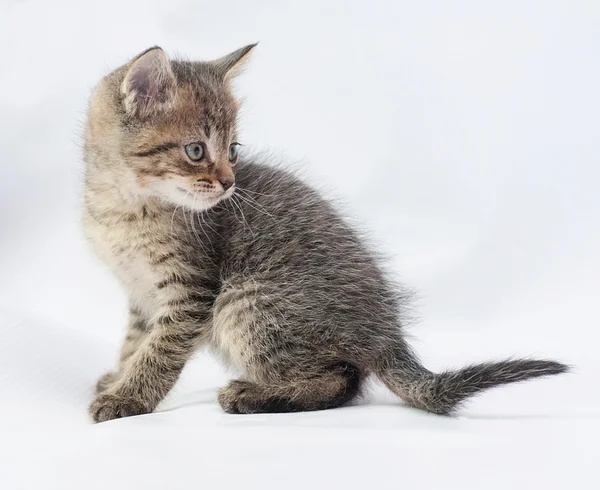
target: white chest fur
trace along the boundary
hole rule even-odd
[[[164,272],[152,265],[154,257],[161,254],[168,253],[169,245],[165,239],[164,228],[159,221],[145,217],[132,214],[118,213],[105,214],[97,213],[92,209],[87,209],[84,214],[84,230],[94,251],[121,281],[128,292],[131,303],[149,316],[153,315],[157,306],[156,295],[156,284],[164,278]]]

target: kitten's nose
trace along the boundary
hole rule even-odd
[[[223,187],[224,191],[226,191],[233,186],[234,182],[235,182],[233,177],[223,177],[225,178],[220,178],[218,179],[221,184]]]

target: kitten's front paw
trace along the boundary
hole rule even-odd
[[[94,422],[102,422],[114,419],[149,413],[153,410],[140,401],[130,397],[125,397],[115,393],[105,392],[99,394],[89,407],[89,412]]]

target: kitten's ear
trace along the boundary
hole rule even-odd
[[[211,62],[216,68],[218,72],[224,80],[228,80],[234,77],[240,73],[249,57],[250,51],[259,43],[253,43],[255,44],[248,45],[218,59]]]
[[[121,85],[121,92],[124,96],[124,106],[127,113],[143,119],[168,109],[175,95],[176,82],[169,60],[165,52],[159,47],[154,47],[145,51],[132,61]]]

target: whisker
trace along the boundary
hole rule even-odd
[[[211,226],[207,222],[206,218],[209,218],[205,210],[204,212],[200,212],[198,215],[202,221],[205,226],[218,236],[223,239],[223,237]],[[210,223],[214,224],[214,221]]]
[[[238,202],[234,199],[239,196],[234,193],[231,197],[232,203],[233,203],[237,206],[241,213],[244,222],[247,226],[254,239],[255,235],[250,226],[247,220],[243,211],[242,207],[239,202]]]
[[[248,189],[242,188],[236,185],[236,189],[241,190],[248,193],[264,196],[269,197],[276,197],[276,195],[272,194],[267,194],[254,191]]]
[[[194,222],[196,216],[201,216],[201,213],[199,214],[195,212],[195,209],[191,210],[191,222],[192,228],[197,240],[204,250],[204,246],[196,229]],[[204,229],[200,226],[201,230],[205,236],[210,247],[213,253],[215,252],[210,238]],[[196,193],[194,191],[193,198],[192,207],[195,208]]]
[[[238,218],[235,207],[232,202],[231,205],[231,209],[233,213],[234,216],[238,222],[239,223],[243,225],[245,224]],[[225,200],[227,206],[229,207],[230,203],[228,198],[226,201]]]
[[[245,198],[249,200],[256,205],[267,212],[265,208],[253,197],[250,195],[245,195]],[[242,188],[238,188],[238,189],[241,193],[245,193],[250,192],[245,189]],[[240,196],[244,196],[244,194],[240,194]]]
[[[173,220],[176,212],[179,207],[181,207],[183,217],[185,226],[188,227],[187,218],[185,211],[186,210],[185,205],[181,204],[177,205],[173,213],[171,220],[171,234],[173,234]],[[187,190],[185,197],[186,197],[192,193],[188,191]]]
[[[237,194],[237,198],[238,197],[249,206],[257,211],[262,213],[268,216],[278,225],[279,225],[278,221],[276,220],[274,216],[270,213],[261,205],[255,200],[249,196],[244,196],[241,194]]]
[[[171,221],[171,234],[173,237],[174,233],[173,229],[174,223],[174,218],[177,211],[182,205],[183,204],[177,204],[172,214]]]
[[[198,242],[201,242],[200,238],[195,227],[194,220],[194,213],[193,209],[190,211],[191,218],[190,221],[190,226]],[[196,193],[192,194],[192,209],[195,205],[195,194]]]
[[[210,225],[206,225],[216,234],[222,239],[224,239],[222,235],[216,230],[210,226],[211,225],[215,226],[218,230],[219,224],[214,222],[211,218],[210,213],[210,209],[209,209],[204,212],[204,215],[206,219],[210,224]]]

